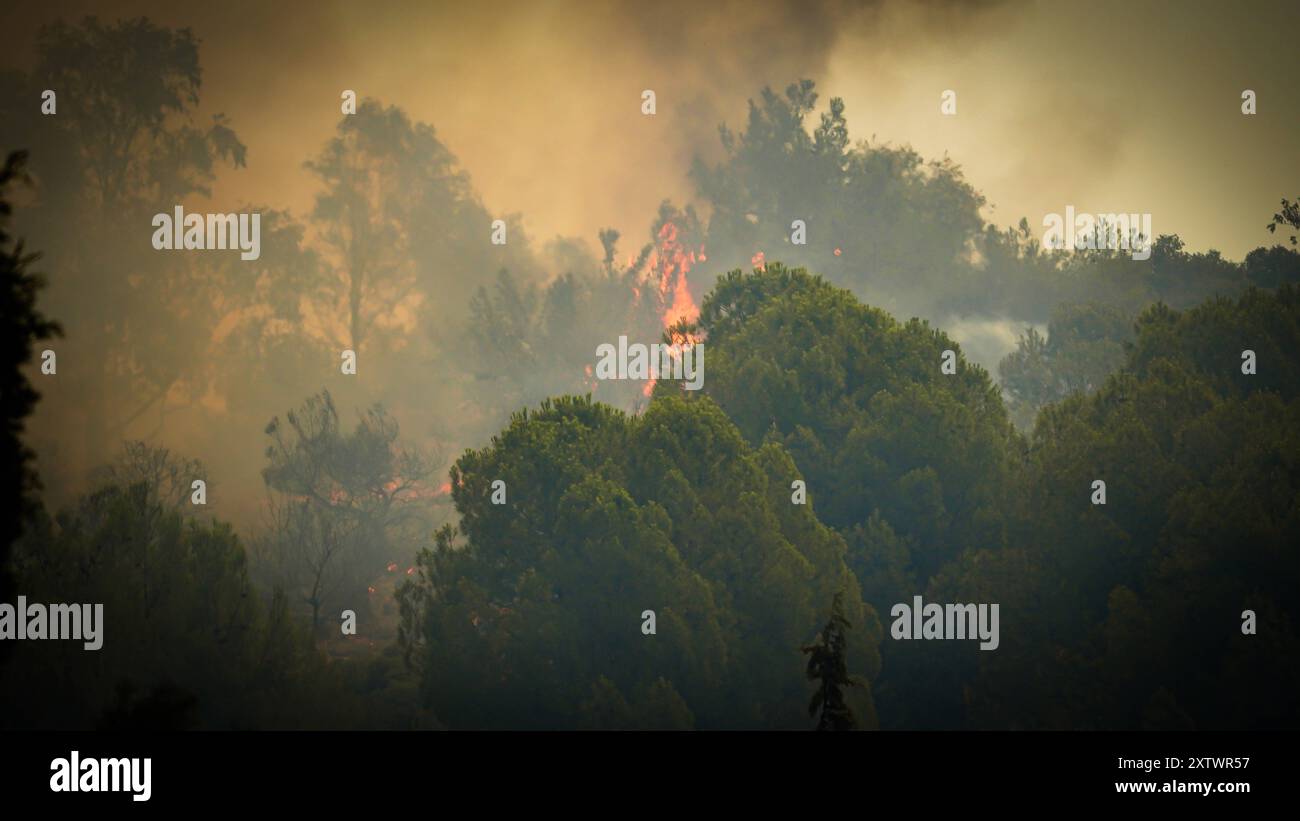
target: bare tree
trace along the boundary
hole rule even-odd
[[[429,495],[421,483],[431,472],[432,461],[419,452],[397,446],[398,424],[378,405],[364,413],[351,433],[342,431],[331,395],[326,391],[309,398],[301,408],[272,420],[265,431],[272,440],[266,451],[269,465],[262,472],[269,496],[270,543],[259,546],[259,553],[276,567],[283,583],[298,593],[311,610],[313,628],[318,630],[325,605],[342,592],[359,592],[368,578],[403,542],[429,524],[418,501]]]

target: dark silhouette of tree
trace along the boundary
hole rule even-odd
[[[11,210],[6,194],[9,183],[24,180],[25,152],[15,152],[9,155],[0,171],[0,316],[4,316],[0,354],[0,405],[4,428],[0,436],[0,502],[8,511],[0,520],[0,600],[8,601],[10,597],[9,555],[12,543],[21,535],[25,519],[33,504],[31,495],[38,487],[38,479],[30,464],[32,454],[22,441],[24,421],[32,412],[39,397],[22,370],[31,358],[34,342],[62,334],[59,326],[45,318],[36,308],[37,296],[44,284],[41,275],[29,271],[29,266],[39,255],[26,253],[22,240],[12,241],[6,229]]]
[[[857,720],[845,699],[844,687],[861,686],[861,682],[848,673],[846,657],[847,631],[852,625],[843,614],[842,593],[837,592],[834,597],[830,617],[815,643],[801,648],[809,657],[806,673],[807,679],[820,682],[809,703],[809,714],[814,715],[820,710],[817,730],[856,730]]]
[[[1281,201],[1282,210],[1274,215],[1271,222],[1266,226],[1270,233],[1275,233],[1278,227],[1300,229],[1300,198],[1293,203],[1284,197]],[[1297,234],[1292,234],[1289,241],[1293,246],[1297,244]]]
[[[364,590],[367,568],[373,571],[393,557],[385,551],[397,540],[400,527],[411,522],[417,527],[420,482],[431,473],[430,462],[422,453],[398,446],[398,423],[377,405],[365,413],[351,433],[342,428],[331,395],[326,391],[309,398],[299,409],[286,414],[284,423],[276,416],[265,430],[270,439],[263,476],[269,494],[268,505],[276,561],[284,565],[279,582],[296,591],[311,609],[313,631],[320,629],[322,607],[338,593]]]

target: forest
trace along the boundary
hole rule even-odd
[[[958,163],[849,133],[845,101],[808,78],[748,91],[747,117],[689,166],[690,202],[664,198],[642,236],[531,237],[522,214],[491,211],[441,132],[392,101],[364,95],[334,128],[298,154],[315,187],[310,211],[219,196],[219,175],[240,173],[259,146],[242,141],[239,119],[206,109],[202,43],[192,31],[152,21],[87,19],[41,26],[29,68],[0,73],[0,399],[4,411],[0,602],[102,603],[102,648],[89,652],[78,642],[0,641],[0,727],[7,729],[1300,729],[1300,206],[1285,197],[1256,220],[1268,241],[1238,259],[1189,249],[1175,232],[1149,237],[1150,254],[1045,247],[1035,218],[999,226]],[[997,605],[998,641],[896,641],[890,610],[917,600]],[[606,379],[593,369],[620,339],[708,356],[700,380]],[[252,244],[210,251],[178,241],[185,213],[254,214]],[[956,329],[976,320],[1015,329],[1006,351],[974,350]],[[165,253],[155,241],[155,215],[172,216]],[[42,113],[44,90],[57,89],[57,113]],[[807,223],[806,242],[792,242],[792,219]]]

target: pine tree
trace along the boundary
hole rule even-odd
[[[846,632],[853,625],[843,616],[842,593],[836,593],[832,606],[830,619],[823,628],[816,643],[801,648],[809,657],[806,673],[807,679],[821,682],[809,703],[809,715],[815,715],[820,707],[821,713],[817,726],[817,730],[850,730],[858,727],[856,718],[845,700],[843,688],[847,686],[861,686],[861,682],[855,677],[848,674],[845,654],[847,642]]]
[[[28,269],[39,256],[26,252],[22,240],[12,239],[6,227],[12,210],[7,194],[10,183],[26,181],[26,152],[13,152],[0,166],[0,316],[4,317],[3,333],[0,337],[0,416],[3,427],[0,431],[0,501],[8,512],[0,522],[0,601],[9,601],[12,582],[9,569],[10,546],[21,534],[25,520],[33,508],[38,482],[32,463],[32,453],[23,443],[24,422],[34,409],[39,397],[23,370],[33,357],[36,342],[61,334],[59,326],[45,318],[37,308],[37,299],[45,279]],[[6,656],[12,642],[0,649],[0,658]]]

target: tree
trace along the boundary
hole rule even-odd
[[[472,298],[460,338],[473,344],[457,346],[454,364],[457,371],[471,378],[468,390],[495,426],[504,422],[512,411],[558,394],[589,392],[605,403],[631,410],[644,405],[647,385],[639,381],[604,381],[594,377],[595,349],[626,334],[630,342],[654,343],[666,338],[667,326],[686,316],[693,318],[694,299],[687,276],[701,263],[703,228],[693,208],[679,209],[664,201],[651,225],[650,240],[624,262],[617,260],[619,233],[609,228],[599,234],[604,253],[600,262],[570,248],[559,249],[572,268],[543,288],[524,281],[502,268],[493,287],[480,286]]]
[[[377,335],[395,330],[396,312],[422,312],[429,318],[441,318],[447,304],[459,305],[471,292],[472,273],[477,275],[496,258],[523,274],[532,274],[526,237],[517,219],[512,217],[506,246],[494,258],[489,241],[492,218],[480,204],[458,162],[429,125],[411,121],[402,109],[365,99],[354,114],[342,116],[335,135],[315,158],[304,164],[322,183],[312,214],[325,245],[323,257],[331,274],[322,292],[321,318],[330,323],[337,347],[361,352]]]
[[[141,441],[126,442],[119,458],[96,471],[96,485],[129,487],[144,484],[151,498],[157,499],[164,509],[184,512],[191,507],[192,481],[206,478],[206,470],[200,461],[171,453],[167,448],[151,446]]]
[[[318,656],[302,626],[290,619],[285,598],[274,591],[264,599],[250,581],[245,550],[230,524],[186,516],[148,480],[129,484],[102,484],[53,517],[40,510],[15,547],[15,571],[30,602],[102,603],[101,648],[88,653],[79,642],[20,641],[0,683],[0,726],[16,729],[93,729],[97,727],[238,729],[348,726],[361,719],[361,705],[343,671]]]
[[[1277,228],[1289,228],[1300,230],[1300,199],[1293,203],[1284,197],[1281,201],[1281,210],[1274,215],[1270,223],[1266,226],[1270,233],[1275,233]],[[1293,246],[1297,245],[1297,236],[1293,233],[1289,239]]]
[[[995,387],[984,370],[959,359],[954,375],[941,373],[942,352],[961,348],[943,333],[918,320],[903,323],[802,269],[771,262],[764,271],[727,273],[705,300],[697,328],[707,336],[709,367],[703,391],[722,407],[751,444],[775,439],[788,449],[806,479],[820,518],[846,534],[877,511],[900,536],[916,541],[914,559],[923,579],[966,546],[1000,543],[999,522],[1014,433]],[[878,609],[893,602],[872,601]]]
[[[1124,311],[1112,305],[1092,302],[1088,303],[1061,303],[1054,307],[1046,338],[1034,328],[1029,328],[1017,339],[1017,349],[1006,356],[999,364],[999,375],[1008,400],[1009,411],[1019,427],[1029,429],[1037,413],[1045,404],[1058,401],[1075,392],[1092,392],[1099,388],[1108,376],[1123,365],[1125,357],[1124,345],[1132,339],[1132,320]]]
[[[298,593],[311,612],[312,631],[320,631],[322,610],[343,593],[362,601],[367,581],[377,575],[385,564],[403,553],[399,547],[421,521],[416,502],[423,491],[421,483],[430,472],[429,460],[417,450],[398,446],[398,424],[378,405],[364,414],[351,433],[342,431],[332,398],[326,390],[287,414],[283,423],[277,416],[265,428],[270,440],[263,476],[269,495],[270,543],[260,547],[259,558],[267,563],[273,578]]]
[[[1300,289],[1284,283],[1274,291],[1250,288],[1236,299],[1216,298],[1183,312],[1158,303],[1141,312],[1123,368],[1092,393],[1072,395],[1040,411],[1016,486],[1005,551],[972,550],[934,579],[927,599],[1001,602],[1004,612],[1033,613],[1015,630],[1005,630],[998,652],[979,654],[965,717],[971,726],[1011,728],[1278,728],[1300,724],[1296,578],[1300,577],[1292,533],[1297,523],[1300,452],[1294,433],[1300,423],[1300,374],[1290,354],[1300,343]],[[1243,636],[1238,614],[1251,609],[1270,630]],[[1098,479],[1106,481],[1106,505],[1091,504],[1088,489]],[[1242,350],[1253,350],[1261,364],[1257,373],[1242,373]],[[1260,697],[1241,700],[1243,687]]]
[[[806,671],[808,680],[820,682],[809,703],[809,715],[817,715],[820,709],[817,730],[849,730],[857,728],[857,720],[845,699],[843,688],[861,686],[861,682],[849,674],[846,660],[847,642],[846,633],[853,625],[843,616],[842,593],[838,591],[834,597],[829,620],[822,629],[816,642],[801,649],[809,658]]]
[[[817,518],[835,528],[848,545],[847,563],[861,584],[863,598],[878,613],[916,594],[947,564],[973,548],[1001,549],[1006,543],[1009,493],[1021,447],[997,389],[983,369],[960,359],[960,347],[943,333],[916,319],[902,324],[881,309],[862,304],[852,294],[804,271],[772,262],[763,271],[727,273],[704,301],[697,328],[705,337],[709,363],[702,393],[718,403],[750,443],[769,443],[787,450],[795,466],[786,484],[797,475],[804,479]],[[944,726],[962,711],[960,691],[931,692],[925,688],[934,675],[905,642],[885,642],[883,674],[873,681],[873,696],[892,726]],[[940,371],[945,350],[959,354],[955,374]]]
[[[209,266],[212,254],[157,253],[147,241],[152,217],[194,195],[208,195],[219,163],[243,167],[246,150],[224,116],[217,113],[206,127],[195,124],[201,81],[197,39],[189,29],[171,30],[142,18],[106,24],[91,16],[76,25],[59,21],[39,29],[35,69],[0,85],[0,143],[33,145],[32,168],[40,196],[28,213],[28,236],[50,250],[50,261],[61,274],[49,293],[50,305],[71,330],[63,352],[91,364],[74,387],[81,402],[71,403],[50,424],[83,431],[90,465],[106,462],[112,442],[147,413],[157,411],[161,422],[170,392],[189,391],[192,399],[206,386],[188,378],[213,330],[234,306],[228,294],[243,292]],[[56,117],[43,117],[28,103],[46,89],[57,89],[62,104]]]
[[[38,503],[33,495],[40,485],[31,463],[33,455],[23,442],[25,420],[32,413],[39,397],[22,369],[31,361],[34,343],[62,334],[60,327],[45,317],[37,308],[37,298],[44,284],[42,276],[29,270],[38,255],[26,253],[22,240],[13,241],[8,232],[8,221],[12,211],[8,197],[10,184],[24,179],[25,152],[16,152],[9,155],[0,171],[0,315],[4,315],[2,351],[4,360],[0,362],[0,412],[3,416],[3,430],[0,434],[0,500],[10,512],[0,525],[0,601],[9,601],[11,590],[9,555],[12,544],[21,534],[25,523]]]
[[[936,295],[971,277],[953,275],[966,267],[960,260],[985,227],[979,213],[984,198],[964,180],[959,167],[947,159],[927,162],[911,148],[850,143],[842,99],[833,98],[813,129],[806,123],[816,109],[818,97],[812,80],[789,84],[783,95],[764,87],[757,101],[751,99],[745,129],[738,134],[723,126],[719,129],[725,159],[713,167],[697,159],[690,171],[698,192],[711,208],[707,234],[708,257],[716,271],[754,267],[758,255],[825,273],[832,281],[874,301],[912,308],[934,305]],[[803,219],[809,232],[806,245],[791,244],[792,220]]]
[[[588,398],[560,397],[516,414],[489,446],[465,453],[450,472],[460,524],[438,532],[433,548],[420,552],[417,575],[400,591],[403,648],[420,674],[428,703],[447,723],[460,727],[684,726],[692,719],[699,728],[797,727],[803,720],[806,692],[798,668],[783,660],[817,625],[816,601],[844,589],[846,614],[866,627],[848,638],[851,651],[872,672],[879,667],[880,626],[874,612],[861,602],[841,539],[803,506],[789,505],[789,478],[796,472],[788,454],[775,444],[750,447],[714,402],[656,395],[643,415],[631,416]],[[510,489],[509,506],[491,504],[491,483],[499,479]],[[642,635],[640,613],[656,610],[655,634]]]

